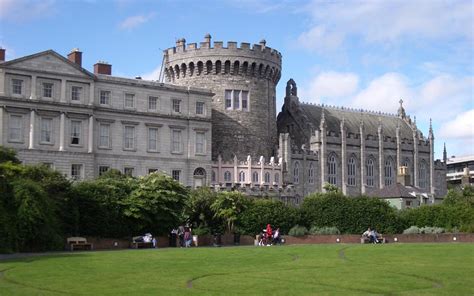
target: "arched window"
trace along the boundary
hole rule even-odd
[[[201,61],[200,60],[197,64],[197,75],[201,75],[203,70],[203,62]]]
[[[232,178],[231,180],[231,173],[229,171],[225,171],[224,176],[224,181],[227,182],[231,182]]]
[[[389,186],[393,184],[393,179],[394,175],[393,170],[393,163],[391,158],[388,158],[385,162],[384,176],[385,178],[385,186]]]
[[[369,158],[366,163],[366,185],[369,187],[373,187],[375,182],[374,181],[374,160],[373,158]]]
[[[206,74],[211,74],[212,70],[212,60],[211,62],[210,60],[206,62]]]
[[[314,184],[314,168],[313,163],[310,163],[308,171],[308,180],[309,184]]]
[[[224,68],[224,72],[225,74],[229,74],[230,72],[231,64],[229,60],[227,60],[226,62],[225,60]]]
[[[418,179],[419,186],[420,188],[425,189],[428,187],[428,180],[427,165],[425,160],[423,160],[420,162],[419,171],[419,181]]]
[[[222,66],[221,62],[219,59],[217,62],[216,60],[215,67],[215,72],[216,74],[220,74]]]
[[[254,183],[258,183],[259,181],[259,177],[257,172],[253,172],[252,175],[252,182]]]
[[[278,184],[279,182],[279,173],[275,173],[274,178],[274,182]]]
[[[235,75],[239,75],[240,62],[238,61],[236,61],[234,62],[233,73],[231,74]]]
[[[182,63],[181,68],[181,75],[183,78],[186,77],[187,71],[187,67],[185,63]]]
[[[189,72],[190,76],[193,76],[194,74],[195,67],[193,62],[192,61],[189,65]]]
[[[295,162],[293,172],[293,182],[294,184],[298,184],[299,182],[299,162]]]
[[[270,173],[268,172],[266,172],[264,176],[264,179],[265,183],[270,183]]]
[[[211,180],[212,182],[216,182],[216,172],[214,171],[212,171],[211,176]]]
[[[348,185],[351,186],[355,186],[356,184],[356,161],[354,156],[351,156],[348,161],[347,168],[349,169],[347,170],[348,176]]]
[[[337,159],[335,154],[333,152],[328,158],[328,183],[334,185],[338,184],[337,183]]]
[[[239,174],[239,182],[245,182],[245,172],[243,171],[242,170]]]
[[[180,77],[180,69],[178,65],[175,65],[175,74],[177,79],[181,78]]]
[[[196,168],[193,174],[195,176],[205,176],[205,174],[206,174],[204,169],[202,168]]]

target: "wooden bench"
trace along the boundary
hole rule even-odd
[[[368,237],[361,237],[360,240],[361,244],[370,243],[370,238]],[[386,243],[386,238],[385,238],[381,236],[377,238],[379,243]]]
[[[131,244],[131,248],[133,249],[146,248],[153,248],[153,243],[151,242],[132,242]]]
[[[82,237],[69,237],[71,238],[67,238],[67,243],[70,250],[70,251],[79,250],[93,250],[93,245],[92,243],[88,243],[86,238]]]

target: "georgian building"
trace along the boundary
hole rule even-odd
[[[93,74],[81,67],[82,53],[77,50],[72,51],[66,58],[51,50],[4,62],[5,49],[0,54],[0,145],[16,149],[20,160],[27,164],[41,163],[50,166],[73,179],[93,178],[112,168],[134,176],[144,175],[156,171],[163,171],[188,186],[200,186],[208,183],[211,170],[211,102],[212,94],[209,90],[169,85],[156,82],[111,76],[112,66],[104,62],[95,63]]]

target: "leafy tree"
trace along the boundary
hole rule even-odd
[[[55,216],[54,205],[48,197],[46,193],[38,183],[30,179],[20,179],[13,182],[14,199],[17,209],[17,224],[16,222],[20,250],[24,251],[39,250],[45,250],[58,249],[62,247],[62,238],[58,226],[57,216]]]
[[[189,197],[186,201],[184,212],[184,217],[186,221],[190,222],[193,226],[193,228],[197,228],[210,231],[211,233],[220,232],[222,231],[222,227],[224,223],[222,219],[216,217],[215,212],[211,209],[212,204],[216,201],[217,197],[217,193],[210,188],[206,187],[201,187],[191,191]]]
[[[153,173],[146,176],[138,178],[138,183],[135,189],[131,193],[123,202],[125,216],[129,217],[137,226],[136,231],[145,232],[151,232],[154,234],[164,234],[177,225],[183,220],[182,213],[188,193],[187,189],[174,179],[166,175],[158,173]]]
[[[229,192],[219,192],[216,199],[212,205],[211,204],[211,208],[215,213],[215,217],[225,220],[227,230],[230,232],[234,232],[237,220],[239,216],[250,204],[250,199],[239,192],[233,191]]]
[[[0,147],[0,163],[7,162],[9,161],[10,162],[14,164],[19,164],[21,163],[17,157],[16,158],[16,153],[14,149],[8,148],[1,146]]]
[[[124,175],[112,172],[103,175],[97,179],[78,183],[74,186],[73,191],[69,198],[69,208],[70,218],[68,224],[72,227],[68,230],[76,235],[90,235],[104,237],[120,237],[131,236],[137,227],[134,224],[125,214],[127,208],[126,201],[137,185],[136,179],[128,177]]]

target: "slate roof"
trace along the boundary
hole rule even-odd
[[[400,183],[398,183],[387,186],[381,189],[378,189],[369,193],[368,195],[373,197],[386,198],[416,198],[416,195],[424,194],[428,194],[428,193],[419,188],[410,186],[405,186]]]
[[[301,103],[300,107],[314,128],[319,128],[322,115],[322,112],[324,112],[326,124],[329,131],[335,131],[338,135],[340,131],[340,123],[344,117],[344,120],[347,133],[359,134],[360,121],[363,121],[365,134],[378,135],[378,130],[379,122],[382,122],[383,135],[395,138],[396,136],[396,130],[397,126],[400,126],[400,134],[401,138],[412,139],[413,135],[412,129],[408,123],[403,119],[395,115],[349,109],[345,108],[337,108]]]

